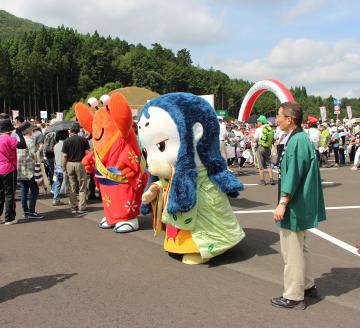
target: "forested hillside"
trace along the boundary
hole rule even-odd
[[[19,18],[5,11],[0,9],[0,39],[3,39],[17,35],[19,35],[25,32],[36,31],[41,29],[44,25],[37,23],[33,22],[27,19]]]
[[[175,52],[155,43],[149,49],[140,44],[133,45],[124,40],[100,37],[98,33],[82,35],[70,28],[60,27],[54,30],[43,27],[38,31],[31,31],[9,38],[0,38],[0,110],[18,109],[25,116],[38,116],[40,110],[46,110],[50,113],[69,109],[73,103],[85,98],[94,90],[101,87],[109,88],[114,87],[137,86],[147,88],[161,94],[176,91],[185,91],[197,94],[215,94],[215,104],[217,109],[228,109],[230,116],[237,117],[241,101],[251,86],[251,82],[238,79],[231,79],[220,70],[206,69],[193,65],[190,52],[186,49],[181,49]],[[327,99],[307,95],[305,87],[297,87],[292,90],[295,97],[302,105],[306,112],[318,116],[320,106],[326,105],[331,118],[333,114],[333,99],[330,95]],[[266,92],[255,105],[255,113],[272,113],[279,104],[275,96]],[[360,116],[360,99],[343,99],[343,109],[347,105],[351,105],[355,116]],[[3,33],[1,26],[0,35]]]

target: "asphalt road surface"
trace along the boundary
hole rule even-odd
[[[161,238],[154,239],[150,217],[141,217],[141,230],[130,234],[117,234],[109,230],[101,230],[96,225],[103,215],[101,203],[90,203],[88,207],[90,212],[82,217],[74,217],[67,206],[53,207],[48,195],[39,198],[37,210],[47,216],[42,220],[22,220],[18,225],[0,226],[0,328],[25,327],[43,328],[62,327],[157,327],[211,327],[358,327],[360,318],[360,257],[351,252],[351,247],[360,240],[359,191],[360,173],[351,171],[348,166],[337,169],[322,169],[322,175],[328,220],[320,225],[319,230],[345,243],[333,243],[312,233],[307,234],[312,255],[313,271],[321,298],[307,300],[308,308],[304,311],[276,309],[270,305],[270,298],[282,295],[282,275],[283,265],[279,250],[278,228],[274,224],[271,211],[276,203],[276,186],[257,186],[258,176],[253,168],[244,169],[238,177],[247,186],[238,199],[231,200],[239,221],[247,235],[243,241],[226,253],[213,259],[208,265],[188,266],[173,258],[163,251]],[[340,246],[348,245],[350,250]]]

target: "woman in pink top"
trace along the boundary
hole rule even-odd
[[[15,208],[15,196],[17,177],[17,155],[16,148],[23,149],[27,146],[26,145],[24,138],[21,132],[16,128],[16,132],[19,138],[19,142],[16,138],[9,136],[14,129],[14,128],[7,114],[3,113],[0,116],[0,216],[1,216],[5,207],[5,225],[17,223]]]

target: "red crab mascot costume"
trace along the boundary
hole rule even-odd
[[[138,217],[141,203],[141,196],[148,180],[148,173],[145,173],[145,161],[142,157],[141,151],[133,127],[132,113],[125,98],[119,93],[114,93],[110,96],[102,96],[102,107],[94,113],[91,108],[81,103],[76,104],[75,108],[76,116],[80,123],[93,137],[93,152],[89,153],[82,161],[88,172],[93,172],[101,193],[105,216],[100,220],[99,227],[104,229],[113,228],[114,232],[122,233],[136,231],[139,227]]]

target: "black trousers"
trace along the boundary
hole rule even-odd
[[[333,148],[335,157],[335,163],[338,164],[339,164],[339,148],[335,147],[337,148]]]
[[[3,212],[5,206],[5,222],[10,222],[14,220],[16,215],[15,207],[16,209],[15,197],[17,177],[17,171],[14,171],[7,174],[0,174],[0,217]]]
[[[96,187],[94,179],[94,175],[92,174],[87,173],[88,187],[88,198],[90,199],[94,199],[96,198],[95,189]]]

